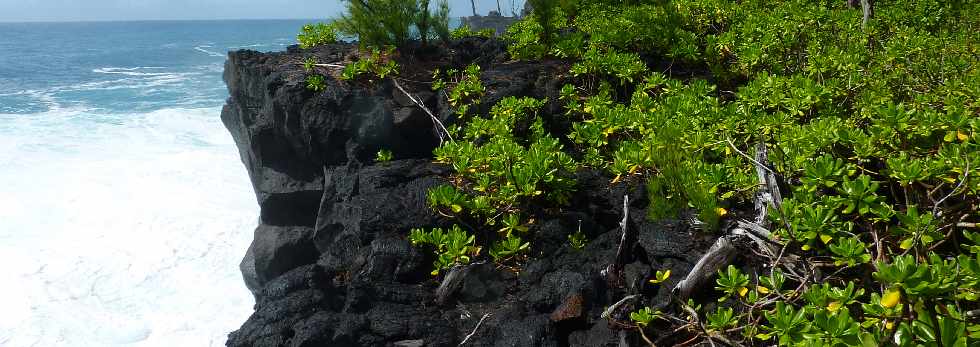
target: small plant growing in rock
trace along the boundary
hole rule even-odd
[[[437,259],[434,263],[434,268],[431,274],[435,276],[441,272],[450,269],[454,266],[468,264],[476,256],[480,253],[481,248],[475,245],[475,236],[469,234],[464,231],[457,225],[453,225],[448,231],[441,228],[434,228],[428,231],[421,229],[412,229],[409,235],[409,239],[414,246],[427,245],[435,247]]]
[[[307,89],[317,92],[323,91],[326,87],[325,80],[322,75],[315,74],[307,75],[306,83]]]
[[[309,56],[311,57],[308,57],[304,60],[303,65],[304,70],[308,73],[312,73],[314,70],[318,62],[316,57],[312,56]]]
[[[567,236],[569,244],[572,248],[579,250],[584,249],[588,241],[585,234],[580,229],[577,231]]]
[[[337,30],[334,23],[321,23],[309,24],[303,26],[300,34],[297,35],[297,39],[301,48],[308,49],[320,45],[334,43],[337,41]]]
[[[374,47],[368,54],[355,61],[348,64],[343,68],[340,78],[343,80],[353,80],[365,75],[372,76],[376,76],[381,79],[398,73],[398,64],[391,57],[394,51],[394,47],[390,47],[384,51]]]
[[[470,105],[479,103],[479,98],[483,96],[485,88],[480,80],[480,65],[472,64],[462,71],[454,69],[447,70],[444,77],[448,77],[448,81],[443,79],[443,74],[437,69],[433,75],[433,80],[432,89],[437,90],[446,89],[449,103],[452,107],[456,108],[456,113],[460,115],[465,115]]]
[[[719,301],[723,301],[733,296],[745,296],[748,291],[749,280],[749,276],[743,273],[737,268],[732,265],[729,265],[726,271],[719,270],[715,289],[721,291],[725,294]]]
[[[530,250],[530,245],[528,242],[524,242],[518,235],[509,235],[504,239],[499,241],[492,246],[489,252],[490,256],[497,262],[500,263],[512,258],[522,253],[524,253]]]
[[[375,159],[376,163],[385,163],[391,161],[393,158],[393,154],[390,150],[384,149],[380,149],[377,153]]]
[[[658,319],[662,316],[660,311],[655,311],[649,307],[644,307],[634,312],[630,312],[630,319],[640,327],[644,327],[650,324],[653,320]]]
[[[453,213],[459,213],[463,211],[464,207],[467,203],[465,195],[450,185],[441,185],[430,189],[427,195],[427,199],[430,207],[438,210],[447,209]]]
[[[658,284],[662,283],[668,279],[670,279],[669,278],[671,274],[671,270],[667,269],[669,270],[661,271],[663,270],[657,270],[654,278],[648,280],[649,283],[654,284]]]

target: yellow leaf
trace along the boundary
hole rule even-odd
[[[671,270],[667,269],[663,274],[662,279],[666,280],[667,279],[670,277],[671,271]]]
[[[715,209],[715,213],[716,212],[718,216],[724,216],[728,214],[728,212],[726,209],[719,207]]]
[[[803,245],[801,248],[802,250],[807,251],[811,249],[810,245],[806,244],[808,245]]]
[[[896,306],[900,301],[901,295],[898,290],[890,290],[883,295],[880,303],[882,307],[889,308]]]
[[[886,321],[885,325],[886,329],[891,330],[894,326],[894,322],[890,321]]]
[[[741,287],[739,290],[739,295],[741,296],[745,296],[748,291],[748,288],[746,287]]]
[[[762,286],[758,286],[757,289],[758,292],[763,294],[767,294],[771,291],[766,287]]]
[[[833,238],[829,235],[827,235],[821,234],[820,237],[821,241],[825,244],[829,243],[832,239]]]
[[[970,137],[966,134],[962,132],[957,131],[957,133],[956,135],[959,140],[964,142],[968,140],[969,138]]]
[[[837,301],[834,301],[830,303],[827,308],[829,312],[834,312],[838,311],[841,307],[842,305],[841,303]]]

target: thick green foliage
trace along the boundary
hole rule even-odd
[[[648,181],[651,218],[689,216],[708,230],[716,230],[720,220],[748,207],[757,181],[751,160],[755,143],[766,143],[774,168],[789,186],[782,208],[771,212],[776,240],[795,256],[793,266],[779,265],[770,273],[743,273],[733,266],[719,273],[718,287],[724,306],[702,314],[707,329],[739,343],[756,344],[772,341],[784,345],[920,345],[963,346],[980,344],[980,327],[977,323],[980,269],[980,238],[974,229],[980,207],[980,39],[980,2],[933,0],[875,1],[875,16],[862,28],[860,10],[848,9],[843,1],[775,0],[669,0],[632,2],[585,0],[575,6],[557,9],[550,15],[522,20],[508,30],[511,57],[518,59],[566,58],[577,81],[562,88],[561,98],[572,126],[568,137],[576,147],[564,149],[582,157],[572,168],[585,166],[609,171],[617,180],[635,177]],[[653,70],[649,64],[662,59],[697,73],[681,80]],[[638,311],[635,322],[648,322],[650,316]],[[453,146],[466,147],[476,138]]]
[[[449,38],[448,18],[449,8],[446,0],[438,0],[435,12],[430,8],[430,0],[347,0],[347,12],[334,22],[337,29],[342,33],[357,37],[361,44],[369,47],[400,46],[415,36],[425,42],[432,36],[445,40]]]
[[[495,29],[491,28],[486,28],[478,31],[474,31],[467,25],[463,25],[451,31],[450,36],[453,39],[461,39],[467,37],[479,37],[490,38],[494,37],[496,33]]]
[[[321,75],[316,74],[312,74],[307,76],[306,83],[307,89],[317,92],[321,91],[325,89],[325,78]]]
[[[363,54],[360,58],[346,65],[341,72],[341,80],[352,80],[365,75],[373,77],[375,76],[382,79],[388,76],[397,74],[398,70],[398,64],[391,57],[393,53],[393,49],[389,49],[384,52],[377,48],[373,48],[369,54]]]
[[[337,30],[334,23],[318,23],[314,24],[303,25],[301,33],[297,35],[297,39],[301,48],[311,48],[318,45],[324,44],[335,43],[337,40]]]
[[[456,113],[462,116],[465,116],[470,105],[479,103],[479,99],[484,94],[485,90],[480,78],[480,69],[479,65],[471,64],[463,71],[459,71],[455,69],[450,69],[443,74],[439,69],[434,71],[432,89],[437,90],[446,89],[449,105],[456,109]]]
[[[441,271],[448,270],[457,265],[464,265],[469,263],[473,257],[477,256],[480,252],[481,248],[475,246],[475,236],[469,234],[463,230],[457,225],[454,226],[448,230],[437,228],[431,230],[415,229],[411,230],[409,238],[413,245],[420,246],[425,245],[434,246],[437,258],[433,265],[435,265],[431,275],[438,275]]]
[[[445,89],[461,123],[450,126],[456,141],[443,143],[433,154],[454,169],[452,184],[430,190],[429,205],[445,216],[465,220],[498,263],[527,256],[537,212],[562,205],[576,187],[570,173],[585,168],[607,171],[615,180],[646,181],[651,218],[684,218],[708,232],[719,230],[723,221],[747,218],[757,184],[753,155],[757,144],[766,144],[772,168],[787,184],[782,207],[769,211],[774,241],[781,246],[780,260],[749,256],[746,268],[731,266],[720,271],[715,283],[719,300],[704,311],[693,300],[685,304],[691,335],[711,336],[744,345],[878,346],[970,346],[980,344],[980,234],[974,230],[980,217],[980,48],[980,2],[932,0],[875,1],[875,16],[862,28],[860,10],[848,9],[843,1],[781,0],[691,0],[617,1],[586,0],[542,5],[507,31],[513,59],[561,58],[569,64],[571,82],[560,90],[564,115],[549,115],[570,126],[567,133],[550,134],[539,111],[545,101],[527,98],[507,98],[494,105],[488,117],[466,112],[484,94],[478,68],[436,74],[435,89]],[[630,316],[641,330],[666,313],[644,308]],[[580,231],[569,237],[570,247],[582,248],[585,236]]]

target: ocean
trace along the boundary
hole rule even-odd
[[[300,26],[309,21],[273,20],[267,21],[181,21],[60,23],[0,23],[0,269],[0,346],[222,346],[228,334],[250,315],[254,301],[243,282],[237,266],[252,237],[258,214],[252,189],[235,146],[218,115],[228,93],[221,77],[227,50],[278,51],[293,43]]]

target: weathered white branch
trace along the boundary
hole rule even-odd
[[[755,158],[749,158],[756,166],[756,171],[760,186],[756,194],[755,202],[756,216],[752,222],[744,221],[739,221],[724,235],[718,238],[715,242],[699,260],[683,280],[678,282],[673,291],[675,298],[682,302],[687,300],[693,290],[705,284],[719,270],[732,262],[738,250],[735,244],[740,244],[747,239],[753,241],[757,248],[770,257],[777,258],[776,242],[772,241],[768,226],[767,214],[770,207],[777,209],[781,206],[781,197],[775,172],[769,168],[766,148],[763,142],[756,146]],[[736,149],[738,153],[747,157],[744,153]]]
[[[435,124],[443,131],[439,133],[440,142],[442,142],[442,135],[443,133],[449,138],[451,142],[455,142],[448,130],[440,120],[423,104],[421,100],[409,93],[398,83],[397,79],[393,78],[392,77],[392,81],[396,88],[406,95],[409,99],[429,115],[434,124]]]
[[[491,313],[487,313],[479,320],[477,324],[471,332],[471,333],[467,335],[464,339],[458,346],[462,346],[474,335],[486,319],[490,316],[491,316]]]
[[[614,311],[621,306],[627,302],[627,301],[635,299],[640,297],[639,293],[638,294],[630,295],[623,298],[617,302],[610,306],[605,310],[604,310],[600,316],[601,318],[605,319],[609,318]]]

